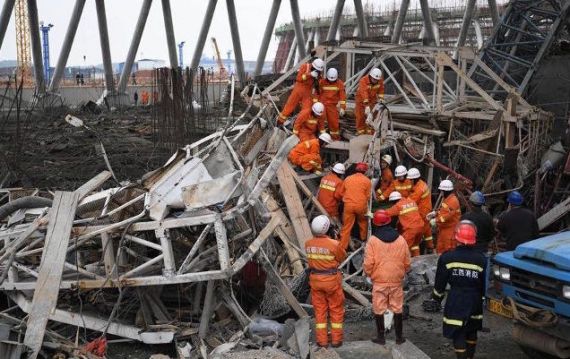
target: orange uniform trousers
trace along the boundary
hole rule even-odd
[[[351,232],[353,227],[356,221],[359,227],[359,234],[360,238],[363,242],[366,241],[368,232],[368,221],[366,215],[368,211],[367,202],[364,207],[345,203],[345,206],[343,212],[343,225],[341,231],[341,242],[344,246],[345,250],[350,242]]]
[[[370,134],[374,134],[374,129],[366,124],[366,119],[365,110],[366,104],[360,102],[356,102],[355,109],[355,115],[356,127],[357,135]],[[370,103],[369,105],[372,110],[376,103]]]
[[[298,84],[296,83],[281,112],[280,116],[283,121],[293,113],[300,104],[302,110],[309,108],[310,109],[313,103],[311,96],[311,87],[309,87],[305,84]]]
[[[402,313],[403,309],[404,292],[402,286],[398,285],[374,284],[373,287],[372,297],[373,311],[375,315],[383,315],[388,309],[394,313]]]
[[[314,309],[315,319],[315,328],[316,340],[319,345],[326,346],[328,342],[327,322],[328,320],[327,316],[330,316],[331,330],[331,342],[335,344],[343,341],[343,323],[345,311],[344,306],[345,299],[340,274],[334,274],[338,276],[338,281],[325,281],[318,279],[324,275],[316,274],[310,274],[311,301]]]
[[[410,250],[411,256],[414,257],[420,255],[420,250],[419,246],[422,239],[423,231],[423,223],[422,226],[413,227],[409,228],[409,227],[402,230],[400,232],[402,236],[406,241]]]
[[[447,226],[449,225],[444,226],[438,225],[437,243],[437,247],[436,249],[438,254],[442,254],[448,251],[455,249],[456,245],[456,242],[454,238],[455,224],[452,226]]]
[[[336,105],[325,104],[325,116],[328,127],[328,130],[333,140],[340,140],[340,132],[339,117],[339,113]],[[322,132],[324,131],[324,127],[321,131]]]

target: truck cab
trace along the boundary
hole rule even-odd
[[[570,358],[570,230],[521,244],[513,251],[499,253],[493,259],[487,294],[489,298],[488,307],[490,311],[515,318],[513,338],[531,358]]]

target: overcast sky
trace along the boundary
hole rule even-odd
[[[106,0],[106,6],[111,48],[112,62],[121,62],[125,59],[141,6],[142,0]],[[271,5],[272,0],[235,0],[244,60],[256,60],[257,54]],[[184,60],[186,64],[190,61],[207,6],[208,0],[171,0],[176,42],[185,41]],[[68,61],[68,65],[98,64],[102,62],[101,58],[95,4],[94,0],[87,0],[71,52]],[[56,64],[75,0],[38,0],[39,20],[55,25],[50,32],[51,66]],[[168,59],[161,4],[161,0],[154,0],[137,55],[137,59],[146,58]],[[216,37],[223,57],[232,46],[225,1],[218,0],[207,43],[204,48],[204,53],[211,56],[213,52],[210,37]],[[336,0],[299,0],[302,16],[313,16],[332,12]],[[0,52],[0,60],[16,59],[15,28],[13,15]],[[290,2],[283,0],[280,8],[277,25],[291,21]],[[277,43],[274,36],[268,55],[268,60],[273,58]],[[351,2],[347,1],[347,9],[352,8]],[[87,61],[82,60],[85,54]]]

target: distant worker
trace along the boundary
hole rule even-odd
[[[516,191],[511,191],[506,199],[509,204],[507,211],[499,217],[497,228],[500,233],[502,238],[505,243],[505,250],[510,251],[515,250],[518,245],[529,241],[538,238],[539,234],[539,227],[535,215],[530,209],[523,207],[524,199],[520,192]]]
[[[384,197],[388,197],[391,192],[396,191],[400,193],[404,197],[408,197],[412,190],[412,180],[405,178],[408,172],[405,166],[400,165],[396,167],[394,177],[395,175],[395,180],[392,181],[391,185],[383,194]]]
[[[346,110],[346,95],[344,82],[338,78],[338,71],[334,68],[328,68],[326,75],[326,79],[321,79],[319,84],[320,86],[320,92],[319,101],[325,105],[325,115],[329,132],[334,141],[340,140],[340,135],[339,116],[344,117]],[[324,130],[324,121],[323,126],[322,130]]]
[[[452,182],[446,179],[441,182],[438,188],[441,192],[443,196],[443,200],[440,207],[437,211],[430,212],[427,217],[432,227],[437,227],[437,253],[442,254],[455,248],[456,243],[453,237],[455,229],[460,220],[461,214],[460,204],[458,199],[454,192],[454,187]]]
[[[434,248],[433,237],[430,222],[425,218],[433,210],[431,193],[430,189],[426,182],[421,179],[420,171],[416,168],[409,168],[407,175],[407,179],[412,181],[412,189],[409,198],[416,202],[418,206],[421,218],[424,223],[423,232],[423,241],[427,252],[432,253]]]
[[[299,114],[295,121],[293,129],[293,133],[299,137],[300,141],[310,140],[317,137],[319,128],[324,126],[324,106],[321,102],[317,102],[308,108],[302,110]]]
[[[138,104],[138,101],[139,97],[138,92],[135,90],[133,97],[135,106],[139,105]]]
[[[338,163],[333,166],[332,171],[321,179],[317,199],[331,217],[339,220],[339,206],[342,201],[343,191],[343,179],[345,172],[345,167],[342,163]]]
[[[394,321],[396,336],[396,344],[401,344],[405,342],[403,335],[403,308],[404,294],[402,284],[406,273],[410,268],[410,253],[406,242],[390,224],[392,218],[383,210],[379,210],[374,213],[373,219],[372,236],[368,239],[365,250],[363,266],[364,273],[370,278],[373,284],[372,296],[373,308],[377,330],[377,338],[371,340],[380,345],[385,345],[385,329],[384,314],[389,308],[394,314]]]
[[[399,230],[403,237],[406,241],[410,252],[413,257],[420,255],[420,244],[423,232],[424,222],[420,214],[418,206],[412,199],[403,197],[399,192],[395,191],[389,195],[389,201],[394,205],[385,211],[391,217],[397,217]]]
[[[446,300],[443,316],[443,335],[447,338],[452,339],[457,358],[474,358],[477,341],[477,331],[482,330],[483,312],[483,299],[485,294],[486,260],[482,253],[474,248],[476,241],[477,229],[471,221],[461,221],[454,231],[454,239],[458,244],[457,248],[441,255],[438,260],[433,296],[434,301],[440,304],[445,295],[446,287],[449,283],[450,290]]]
[[[318,175],[322,175],[322,160],[320,154],[321,147],[332,142],[331,136],[327,133],[319,134],[319,139],[313,139],[301,142],[292,149],[288,156],[289,161],[294,165],[301,167],[305,171],[314,173]]]
[[[392,157],[388,154],[386,154],[381,157],[380,163],[381,171],[381,177],[376,186],[375,193],[376,191],[376,199],[380,202],[387,200],[384,194],[391,186],[394,179],[392,171],[390,167],[392,163]]]
[[[358,162],[355,167],[356,172],[345,179],[343,187],[344,191],[343,198],[343,225],[341,231],[341,242],[346,250],[350,242],[351,232],[356,221],[359,227],[359,237],[364,243],[368,235],[368,221],[366,216],[369,210],[369,201],[371,193],[371,180],[365,174],[368,170],[368,165],[363,162]]]
[[[372,113],[378,101],[383,101],[384,97],[384,83],[381,70],[377,68],[373,68],[368,75],[363,77],[359,82],[359,84],[355,98],[356,103],[355,112],[356,125],[357,135],[368,134],[373,134],[374,130],[366,124],[366,119],[368,115]]]
[[[321,74],[324,69],[324,60],[317,58],[310,63],[306,63],[300,66],[296,78],[295,84],[291,93],[288,98],[286,103],[283,109],[279,115],[278,124],[282,125],[295,110],[300,103],[301,106],[301,110],[310,108],[312,104],[312,93],[316,83],[318,85]]]
[[[477,229],[477,235],[475,248],[483,253],[487,253],[488,251],[489,245],[495,236],[495,230],[493,220],[490,214],[489,214],[482,209],[485,204],[485,198],[482,192],[478,191],[475,191],[470,195],[469,200],[473,207],[466,213],[462,215],[461,220],[468,220],[474,223]]]
[[[142,105],[147,106],[149,102],[149,94],[145,89],[142,93],[141,100]]]
[[[328,347],[328,332],[327,328],[328,320],[327,316],[330,316],[332,347],[340,347],[343,341],[344,303],[345,299],[342,287],[342,274],[339,270],[339,266],[346,259],[346,251],[340,243],[327,235],[330,225],[329,217],[321,215],[311,221],[311,229],[315,237],[305,242],[305,251],[307,256],[309,271],[309,282],[311,290],[311,299],[314,310],[315,320],[315,335],[318,347]]]

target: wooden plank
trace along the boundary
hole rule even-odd
[[[103,171],[77,189],[75,192],[77,192],[79,197],[77,198],[80,200],[88,194],[93,191],[97,189],[112,176],[111,172],[107,171]]]
[[[547,227],[551,224],[565,215],[570,211],[570,196],[562,202],[557,205],[550,210],[539,218],[538,217],[537,223],[538,221],[539,230],[542,230]]]
[[[305,245],[305,242],[313,237],[307,217],[296,185],[291,172],[292,170],[288,162],[284,162],[277,172],[277,176],[283,197],[285,201],[289,216],[294,228],[298,242],[299,247],[303,249]]]
[[[32,351],[28,358],[36,359],[41,348],[49,316],[56,308],[61,280],[71,231],[80,193],[76,192],[63,192],[57,191],[55,195],[50,214],[50,221],[48,225],[44,248],[38,277],[36,284],[25,336],[24,342]]]

